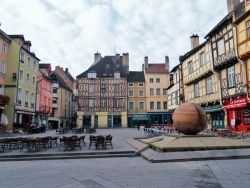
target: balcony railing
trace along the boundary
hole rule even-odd
[[[229,67],[232,66],[238,62],[238,58],[237,58],[235,53],[235,49],[234,48],[227,51],[223,54],[214,59],[214,70],[218,71]]]

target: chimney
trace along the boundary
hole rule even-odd
[[[119,63],[120,58],[120,54],[118,52],[115,56],[115,62],[118,63]]]
[[[193,34],[190,38],[191,38],[191,50],[197,47],[198,45],[199,47],[199,37],[196,33],[196,35]]]
[[[168,69],[169,71],[169,57],[167,56],[165,56],[165,69]]]
[[[129,53],[123,53],[122,59],[122,63],[125,68],[126,68],[127,74],[129,73]]]
[[[65,68],[65,73],[67,76],[68,72],[68,68]]]
[[[234,10],[236,6],[240,3],[240,0],[227,0],[228,12],[229,13]]]
[[[142,64],[142,71],[144,71],[144,64]]]
[[[146,55],[144,58],[145,69],[148,68],[148,57]]]
[[[94,64],[98,63],[102,58],[101,55],[101,53],[97,53],[99,52],[95,53],[94,54]]]

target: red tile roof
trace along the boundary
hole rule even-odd
[[[165,69],[165,64],[148,64],[148,68],[145,68],[146,73],[169,73],[169,70],[167,69]]]

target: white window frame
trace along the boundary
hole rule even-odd
[[[121,107],[121,99],[114,99],[114,107],[118,107],[117,108]]]
[[[2,46],[2,51],[3,53],[7,53],[7,47],[6,43],[3,43]]]
[[[144,83],[138,83],[138,87],[144,87]]]
[[[106,84],[101,84],[101,93],[106,93]]]
[[[140,97],[144,97],[144,91],[143,90],[139,90],[138,93],[139,98]]]
[[[193,73],[193,64],[191,60],[188,64],[188,66],[189,74]]]
[[[134,87],[134,83],[128,83],[128,87]]]
[[[35,87],[36,80],[35,76],[32,76],[32,86]],[[49,90],[50,88],[49,86],[49,89],[48,88],[47,86],[46,89]],[[48,83],[47,82],[47,84],[48,84]]]
[[[107,106],[107,100],[106,99],[102,99],[100,100],[101,106],[101,108],[106,108]]]
[[[250,38],[250,21],[249,19],[246,23],[246,30],[247,38]]]
[[[116,93],[120,92],[120,84],[115,84],[114,87],[114,92]]]
[[[22,103],[22,88],[18,88],[18,92],[17,103],[20,104]],[[20,101],[20,102],[19,103],[19,101]]]
[[[33,66],[32,68],[35,72],[36,70],[36,65],[37,65],[36,61],[33,61]]]
[[[29,57],[27,57],[27,67],[31,68],[29,67],[31,67],[31,63],[29,62],[31,62],[31,58]]]
[[[28,105],[29,91],[27,90],[25,90],[25,106],[29,106]]]
[[[89,93],[94,93],[95,91],[95,85],[93,84],[89,84]]]
[[[194,84],[194,95],[195,97],[199,97],[200,95],[199,86],[199,82],[198,82]]]
[[[152,100],[150,103],[150,110],[154,110],[154,102]]]
[[[154,95],[154,88],[150,88],[150,95]]]
[[[156,95],[161,95],[161,91],[160,93],[161,89],[160,88],[156,88]]]
[[[20,52],[20,59],[23,64],[24,62],[24,53]]]
[[[97,73],[95,72],[91,72],[89,73],[88,74],[88,78],[96,78],[97,77]]]
[[[145,108],[145,102],[141,101],[139,101],[138,104],[139,110],[144,110]]]
[[[212,81],[212,76],[211,76],[207,78],[206,79],[206,86],[207,94],[211,94],[213,92]]]
[[[89,108],[93,108],[95,103],[95,99],[89,99]]]
[[[218,40],[217,43],[217,52],[218,56],[219,56],[225,53],[225,45],[223,37],[222,39]]]
[[[31,96],[31,107],[34,107],[35,95],[32,91]]]
[[[1,77],[5,77],[5,71],[6,63],[3,61],[1,61],[0,68],[0,75]]]
[[[117,78],[115,79],[120,78],[120,72],[115,72],[114,74],[114,78]]]
[[[128,93],[129,98],[130,97],[134,97],[134,90],[129,90]]]
[[[163,88],[163,95],[167,95],[167,88]]]
[[[28,72],[26,75],[26,84],[29,85],[30,83],[30,74]]]
[[[129,101],[129,106],[128,104],[129,110],[134,110],[134,102],[133,101]]]
[[[233,65],[231,68],[230,66],[227,70],[227,77],[228,87],[231,88],[229,87],[234,87],[235,85],[235,70]]]
[[[168,106],[166,101],[164,101],[163,104],[163,108],[164,110],[169,108],[166,107]]]
[[[156,78],[156,83],[160,83],[160,78]]]
[[[24,71],[23,70],[19,70],[19,81],[22,82],[23,82],[24,75]]]
[[[149,78],[149,83],[154,83],[154,79],[153,78]]]
[[[206,64],[205,53],[203,52],[201,53],[200,54],[200,66],[204,66]]]
[[[157,101],[157,110],[160,110],[161,108],[161,102],[159,101]]]

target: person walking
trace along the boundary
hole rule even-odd
[[[137,128],[139,132],[140,129],[140,125],[138,123]]]

